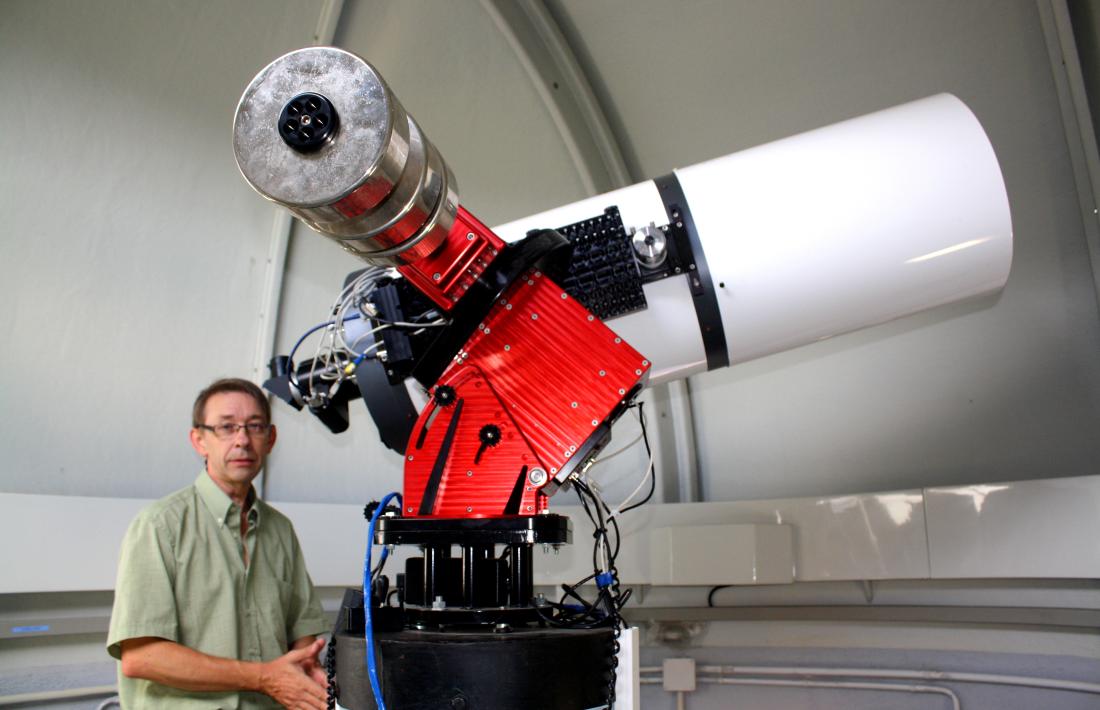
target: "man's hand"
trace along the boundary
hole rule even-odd
[[[310,710],[325,710],[327,705],[327,680],[323,670],[318,662],[317,657],[324,644],[324,639],[318,639],[309,645],[291,651],[275,660],[262,664],[260,671],[259,690],[291,710],[305,709]]]
[[[295,641],[291,646],[291,650],[295,650],[312,647],[316,649],[302,664],[303,670],[314,680],[319,684],[326,688],[328,687],[327,673],[323,665],[319,659],[319,654],[324,645],[324,640],[311,636],[305,636]]]

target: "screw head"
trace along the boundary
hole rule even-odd
[[[548,480],[548,476],[545,470],[538,468],[532,468],[528,474],[528,481],[534,486],[541,486]]]

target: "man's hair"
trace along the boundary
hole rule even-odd
[[[252,382],[239,378],[223,378],[214,382],[200,392],[194,403],[192,414],[192,426],[197,428],[204,423],[206,404],[211,397],[221,393],[238,392],[252,397],[260,408],[266,423],[271,424],[271,410],[269,401],[261,389]]]

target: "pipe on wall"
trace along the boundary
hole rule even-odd
[[[961,703],[957,695],[949,689],[937,686],[874,682],[776,679],[766,678],[698,678],[702,682],[724,685],[744,685],[749,686],[814,688],[868,690],[894,692],[939,694],[948,697],[952,704],[953,710],[961,710]],[[677,709],[683,710],[683,690],[677,693]],[[644,684],[656,684],[662,682],[658,679],[645,679],[640,680]]]

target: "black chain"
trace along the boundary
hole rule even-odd
[[[619,663],[618,654],[621,648],[619,641],[622,631],[622,619],[617,609],[613,609],[613,642],[611,647],[610,666],[610,677],[608,691],[608,709],[613,710],[616,698],[617,668]],[[621,593],[617,569],[613,564],[609,570],[613,580],[610,588],[612,604],[616,604],[620,598]]]
[[[326,671],[328,684],[327,693],[327,710],[335,710],[337,692],[336,681],[336,634],[334,632],[329,641],[324,664]]]

